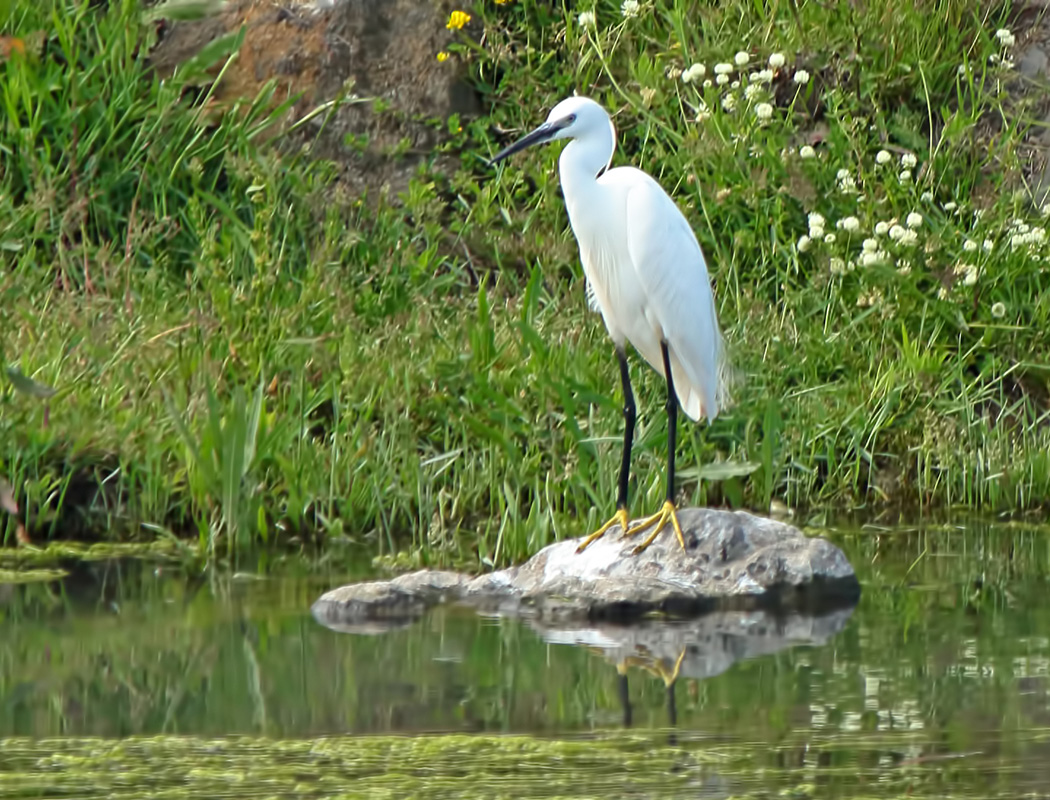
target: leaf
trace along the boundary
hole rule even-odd
[[[16,501],[13,486],[5,479],[0,476],[0,508],[13,515],[17,515],[20,511]]]
[[[165,19],[175,21],[189,21],[202,19],[220,13],[225,10],[227,3],[223,0],[167,0],[144,12],[143,17],[144,21],[148,22],[160,19]]]
[[[12,367],[6,367],[6,374],[16,391],[38,398],[45,399],[52,397],[57,393],[55,389],[26,376],[19,369]]]
[[[694,469],[680,471],[679,476],[711,481],[722,481],[749,475],[759,469],[761,465],[757,462],[735,462],[724,461],[709,463]]]

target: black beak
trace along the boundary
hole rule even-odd
[[[547,142],[559,130],[567,125],[570,121],[546,122],[504,149],[489,160],[490,165],[494,165],[508,157],[532,145]]]

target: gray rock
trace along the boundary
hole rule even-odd
[[[432,606],[461,596],[464,585],[471,579],[467,576],[447,571],[425,570],[401,576],[389,581],[373,581],[347,585],[327,592],[313,604],[312,610],[316,619],[327,627],[349,633],[382,633],[414,623]]]
[[[687,549],[683,551],[670,528],[639,556],[632,553],[638,539],[625,539],[617,526],[579,555],[575,552],[580,540],[562,541],[546,547],[525,564],[473,578],[449,572],[423,570],[388,581],[349,585],[330,591],[314,602],[313,613],[323,624],[344,629],[385,620],[412,621],[437,602],[458,601],[490,613],[525,616],[547,621],[637,618],[655,612],[684,617],[717,610],[769,609],[812,612],[854,605],[860,592],[855,574],[841,550],[823,539],[807,537],[790,525],[742,512],[729,512],[694,508],[678,511]]]
[[[1047,75],[1047,68],[1050,61],[1046,53],[1041,47],[1033,45],[1025,50],[1020,56],[1017,62],[1017,71],[1026,78],[1033,79]]]

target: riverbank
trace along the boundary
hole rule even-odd
[[[457,172],[422,174],[399,199],[347,195],[326,164],[261,143],[270,120],[265,103],[207,122],[183,85],[151,76],[139,55],[152,33],[130,5],[53,21],[41,4],[18,3],[14,34],[48,29],[43,45],[8,54],[0,142],[7,166],[0,177],[1,353],[10,371],[0,386],[0,467],[19,509],[2,523],[8,545],[21,525],[30,540],[196,537],[207,551],[232,553],[249,546],[345,538],[417,563],[507,563],[600,523],[612,509],[622,423],[615,361],[599,317],[587,309],[577,255],[558,192],[554,152],[531,152],[495,173],[480,161],[577,88],[613,108],[622,143],[613,164],[635,163],[658,177],[687,213],[707,254],[736,376],[735,404],[711,425],[681,425],[678,462],[682,502],[767,510],[774,499],[790,506],[963,506],[1000,511],[1037,507],[1050,500],[1050,429],[1047,425],[1050,301],[1043,202],[1032,203],[1029,123],[1039,110],[1018,85],[1019,56],[1040,25],[1004,6],[940,1],[919,13],[882,0],[858,7],[779,6],[769,15],[741,2],[698,10],[684,2],[599,7],[596,20],[530,3],[483,4],[441,61],[471,77],[488,115],[451,122],[443,153],[460,159]],[[633,359],[639,413],[631,504],[638,512],[661,503],[665,436],[660,379]]]

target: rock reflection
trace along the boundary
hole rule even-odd
[[[630,668],[641,669],[662,680],[667,690],[668,723],[673,726],[677,723],[674,688],[678,678],[707,679],[722,673],[739,661],[771,654],[797,646],[824,644],[844,628],[856,606],[849,606],[821,614],[779,613],[762,610],[713,612],[693,619],[679,620],[650,619],[627,625],[584,621],[578,624],[552,623],[534,619],[527,623],[547,643],[583,646],[615,665],[621,676],[620,693],[625,725],[631,726],[632,714],[627,679]]]

